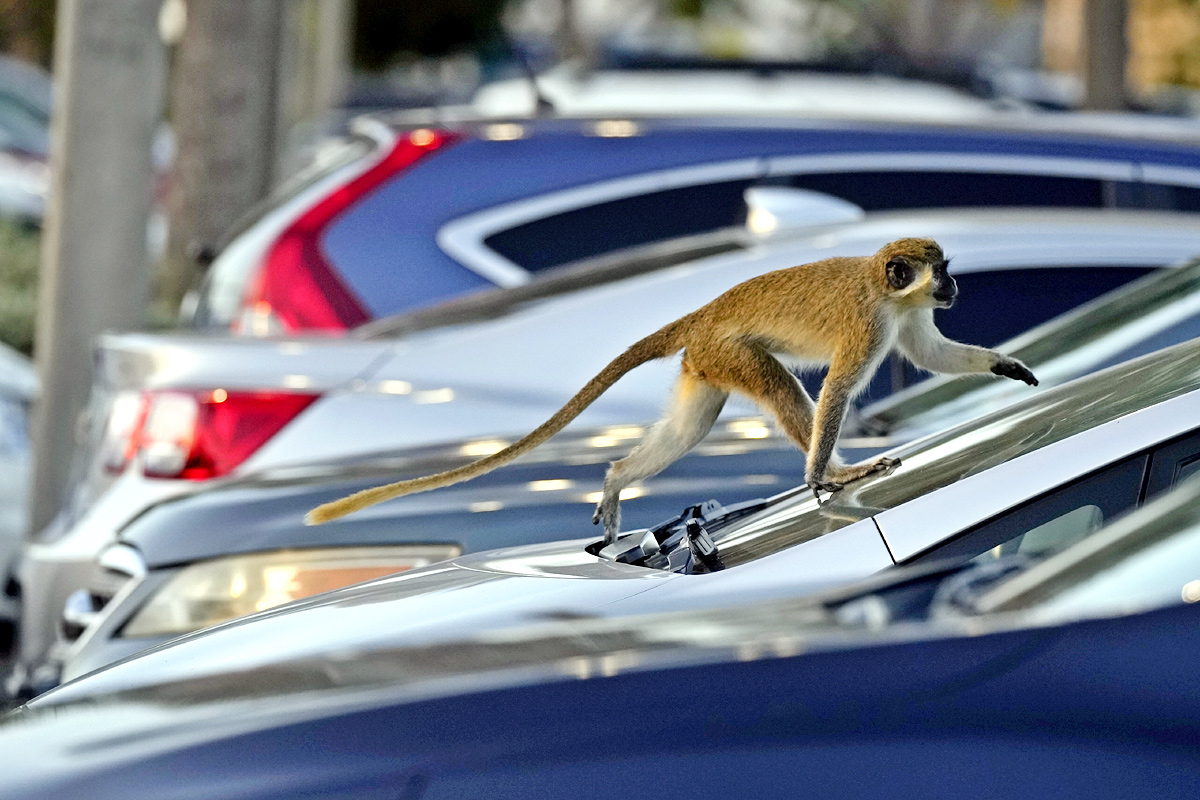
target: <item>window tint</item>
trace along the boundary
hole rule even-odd
[[[683,187],[601,203],[530,222],[496,233],[484,240],[486,245],[516,264],[534,272],[614,250],[744,223],[743,191],[755,182],[746,179],[706,185]],[[789,176],[771,181],[841,197],[869,211],[927,207],[1032,206],[1093,207],[1139,205],[1138,199],[1129,196],[1129,184],[1090,178],[1020,174],[935,171],[856,171]]]
[[[997,556],[1015,553],[1044,556],[1077,542],[1101,527],[1105,521],[1137,505],[1148,458],[1139,455],[982,524],[955,538],[916,557],[914,562],[955,558],[970,559],[982,556]]]
[[[1187,437],[1161,447],[1154,453],[1146,488],[1147,498],[1173,487],[1190,475],[1200,470],[1200,434]]]
[[[1100,179],[1021,174],[933,171],[866,171],[799,175],[789,178],[792,186],[831,194],[848,200],[867,210],[941,207],[1032,206],[1101,207],[1112,204],[1105,189],[1107,182]]]
[[[1200,211],[1200,187],[1180,186],[1147,183],[1139,186],[1140,194],[1136,207],[1141,207],[1157,209],[1188,211]]]
[[[683,187],[611,201],[566,212],[508,229],[485,239],[485,244],[511,261],[534,272],[612,251],[649,243],[744,224],[746,211],[743,192],[754,183],[748,179],[706,185]]]

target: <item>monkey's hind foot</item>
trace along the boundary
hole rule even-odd
[[[598,503],[592,517],[592,524],[595,525],[603,523],[605,532],[604,541],[606,545],[615,541],[620,530],[620,513],[619,500],[611,500],[606,497]]]
[[[819,505],[821,501],[820,491],[823,491],[832,494],[843,489],[843,484],[834,482],[824,481],[807,481],[808,488],[812,491]]]

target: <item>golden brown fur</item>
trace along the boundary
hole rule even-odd
[[[627,372],[647,361],[684,352],[672,410],[627,458],[612,463],[594,519],[605,523],[606,538],[611,541],[619,528],[619,493],[628,484],[653,475],[694,446],[709,431],[730,391],[749,396],[773,414],[785,434],[807,454],[808,485],[828,492],[896,463],[888,458],[849,467],[838,462],[833,447],[849,401],[861,390],[893,344],[918,365],[941,372],[994,372],[1036,384],[1036,380],[1023,365],[998,353],[944,339],[932,324],[932,308],[952,304],[955,288],[940,247],[930,239],[900,239],[868,257],[830,259],[768,273],[738,284],[711,302],[636,343],[609,364],[550,419],[510,447],[458,469],[370,489],[314,509],[306,519],[311,525],[325,522],[386,499],[445,486],[479,476],[522,455],[556,434]],[[774,354],[830,367],[817,406]]]

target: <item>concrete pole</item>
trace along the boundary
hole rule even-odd
[[[177,145],[168,210],[169,217],[168,268],[159,295],[177,301],[196,280],[198,267],[189,256],[197,248],[215,245],[237,220],[268,193],[276,180],[276,155],[284,134],[279,128],[280,49],[287,26],[289,0],[194,0],[188,3],[186,28],[175,52],[171,84],[171,117]]]
[[[1085,108],[1093,110],[1120,110],[1127,107],[1125,76],[1127,57],[1127,44],[1126,31],[1127,9],[1126,0],[1086,0],[1084,7],[1084,60]]]
[[[51,195],[44,226],[35,357],[42,387],[33,418],[34,459],[32,481],[31,530],[37,532],[51,519],[63,499],[71,456],[76,444],[77,421],[85,407],[90,386],[92,339],[103,330],[138,327],[145,317],[147,302],[147,223],[151,206],[153,177],[151,146],[162,112],[165,61],[156,26],[161,0],[58,0],[54,62],[55,92],[51,138]]]

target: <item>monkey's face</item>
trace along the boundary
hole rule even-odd
[[[957,295],[957,285],[948,272],[948,261],[937,244],[931,240],[907,239],[895,242],[883,249],[880,254],[885,258],[885,270],[886,280],[893,296],[908,305],[947,308],[952,306]]]

